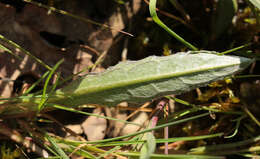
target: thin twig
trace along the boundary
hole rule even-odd
[[[47,5],[30,0],[22,0],[22,1],[36,5],[36,6],[44,8],[54,12],[69,16],[76,19],[80,20],[84,22],[93,24],[99,26],[106,28],[110,28],[109,29],[117,31],[126,35],[134,37],[133,36],[133,35],[127,32],[120,30],[117,29],[106,24],[102,24],[86,18],[73,14],[63,10],[57,9],[53,7],[51,7]]]

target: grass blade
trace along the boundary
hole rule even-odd
[[[69,158],[65,153],[57,144],[49,135],[45,134],[45,136],[47,139],[51,144],[55,150],[61,157],[61,158],[65,159],[69,159]]]
[[[149,8],[151,16],[152,16],[152,18],[154,21],[156,23],[161,27],[164,29],[171,35],[186,46],[190,49],[195,51],[198,50],[197,48],[188,42],[186,41],[181,37],[165,25],[158,17],[156,13],[156,0],[150,0]]]

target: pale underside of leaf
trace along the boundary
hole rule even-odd
[[[160,57],[152,56],[139,61],[129,61],[120,63],[115,66],[108,69],[104,72],[96,75],[89,75],[74,81],[69,85],[61,89],[56,91],[55,98],[50,97],[49,102],[72,106],[84,104],[93,104],[113,106],[121,102],[126,101],[132,103],[141,103],[162,96],[172,94],[180,94],[198,87],[204,86],[213,81],[215,81],[231,75],[247,67],[253,60],[247,58],[234,56],[221,56],[214,54],[200,52],[195,54],[187,53],[179,53],[169,56]]]
[[[260,10],[260,1],[258,0],[249,0],[252,4]]]

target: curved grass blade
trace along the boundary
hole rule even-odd
[[[38,106],[38,112],[39,112],[43,109],[44,105],[45,104],[47,100],[46,95],[48,85],[52,76],[60,65],[63,63],[64,59],[63,59],[59,61],[53,68],[50,72],[46,80],[44,85],[43,92],[42,96],[41,101]],[[53,90],[55,89],[54,87]]]
[[[156,11],[156,0],[150,0],[149,8],[151,16],[152,16],[152,18],[154,21],[156,23],[161,27],[164,29],[171,35],[186,46],[192,50],[197,51],[195,50],[199,50],[197,48],[188,42],[186,41],[181,37],[165,25],[158,17]]]

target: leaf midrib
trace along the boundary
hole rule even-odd
[[[123,87],[125,87],[142,83],[146,83],[148,82],[152,83],[154,81],[172,78],[186,75],[190,75],[190,74],[203,72],[211,70],[218,69],[226,68],[239,65],[241,64],[239,61],[238,63],[226,65],[217,66],[204,68],[198,68],[193,70],[177,72],[178,73],[170,73],[158,75],[147,77],[142,78],[138,79],[124,80],[118,80],[120,81],[112,84],[110,84],[104,85],[100,87],[100,85],[98,86],[81,88],[80,89],[70,93],[75,95],[79,95],[93,93],[99,92],[112,89]],[[67,95],[68,92],[62,93],[63,92],[59,92],[56,94],[60,95],[60,93]]]

